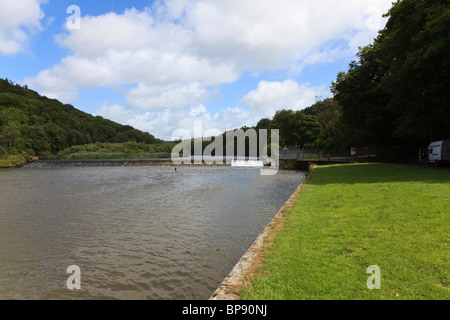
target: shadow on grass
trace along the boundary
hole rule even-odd
[[[450,171],[446,170],[438,170],[431,168],[404,165],[400,164],[370,163],[358,163],[360,164],[320,166],[317,170],[321,174],[312,175],[309,183],[315,185],[338,184],[363,184],[378,183],[401,182],[414,182],[437,183],[450,183]]]

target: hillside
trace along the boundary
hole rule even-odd
[[[81,111],[68,104],[64,104],[57,100],[44,97],[25,86],[21,86],[6,79],[0,79],[0,154],[18,154],[25,153],[32,156],[36,155],[42,158],[50,158],[62,151],[73,146],[100,143],[118,143],[135,142],[143,145],[158,144],[163,143],[152,135],[127,126],[122,125],[98,116],[96,117]]]

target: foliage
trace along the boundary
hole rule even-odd
[[[395,2],[387,14],[388,20],[384,29],[380,31],[373,43],[360,49],[357,55],[358,60],[350,63],[348,71],[339,73],[331,88],[335,97],[317,102],[306,110],[296,111],[289,109],[279,110],[272,119],[264,118],[253,128],[257,130],[267,129],[270,137],[270,129],[280,129],[280,147],[287,145],[310,149],[347,150],[351,147],[371,146],[408,157],[415,156],[417,150],[432,141],[450,139],[450,115],[449,111],[450,89],[450,9],[448,0],[404,0]],[[35,92],[6,80],[0,80],[0,154],[19,154],[23,152],[44,157],[51,157],[72,146],[99,143],[122,143],[131,141],[148,144],[163,143],[149,134],[102,118],[89,115],[57,101],[40,96]],[[203,150],[211,143],[203,139]],[[224,138],[224,152],[226,147]]]
[[[355,145],[375,145],[386,144],[399,145],[414,150],[435,140],[450,138],[450,117],[448,105],[450,98],[450,22],[450,9],[448,0],[405,0],[396,2],[386,16],[390,18],[385,27],[372,44],[360,49],[358,56],[359,60],[351,63],[347,72],[338,74],[337,79],[332,85],[333,96],[342,107],[342,124],[346,146]]]
[[[22,165],[26,163],[31,160],[31,158],[28,154],[24,153],[17,155],[6,155],[4,154],[0,155],[0,167],[13,167]]]
[[[377,148],[380,158],[392,158],[391,154],[395,153],[394,159],[415,159],[417,150],[433,141],[450,139],[450,115],[449,111],[450,91],[450,15],[449,0],[404,0],[395,2],[387,15],[388,22],[373,43],[360,49],[357,55],[359,61],[351,61],[348,72],[340,72],[331,88],[335,97],[316,102],[313,106],[301,111],[281,110],[276,113],[273,119],[261,119],[255,129],[280,129],[280,146],[292,145],[304,148],[322,148],[331,151],[341,151],[360,146],[371,146]]]
[[[33,91],[7,80],[0,79],[0,153],[11,154],[19,154],[23,152],[48,158],[67,148],[77,145],[96,143],[122,143],[131,141],[146,144],[163,143],[150,134],[135,129],[130,126],[125,126],[103,118],[99,116],[95,117],[76,109],[70,105],[65,105],[56,100],[41,96]]]
[[[131,159],[170,158],[172,150],[176,143],[147,144],[143,142],[140,143],[134,142],[116,143],[99,143],[77,146],[73,146],[57,153],[57,158],[62,159],[74,160],[83,159]]]
[[[272,119],[265,118],[260,120],[254,128],[257,130],[264,129],[269,130],[276,129],[280,129],[280,146],[296,146],[308,149],[333,148],[336,137],[339,136],[339,119],[341,115],[341,109],[338,103],[333,99],[329,98],[317,102],[304,110],[296,111],[289,109],[278,110]]]
[[[249,129],[254,129],[256,132],[256,137],[259,138],[261,133],[260,130],[267,130],[267,154],[271,154],[271,134],[272,130],[278,129],[280,136],[280,148],[287,146],[296,146],[306,149],[317,149],[326,148],[330,151],[336,148],[338,137],[341,137],[339,121],[341,114],[341,109],[338,103],[333,99],[329,98],[322,101],[318,101],[307,109],[299,111],[294,111],[291,109],[278,110],[272,119],[266,118],[261,119],[254,128],[245,126],[235,130],[228,131],[217,137],[186,140],[184,143],[185,149],[190,150],[191,155],[195,154],[195,142],[201,144],[203,152],[209,146],[218,146],[217,142],[214,143],[215,139],[220,138],[223,142],[223,153],[227,155],[227,139],[230,131],[235,132],[240,131],[245,134],[245,156],[250,156],[249,145],[250,140]],[[236,142],[233,146],[234,155],[238,154],[238,145]],[[258,141],[257,151],[260,155],[259,145]]]

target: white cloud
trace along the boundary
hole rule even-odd
[[[171,139],[173,133],[180,129],[188,130],[192,136],[194,136],[194,126],[196,122],[202,122],[204,126],[203,130],[209,130],[215,128],[211,116],[203,106],[199,106],[191,108],[184,108],[173,110],[168,109],[156,112],[145,112],[141,113],[131,112],[124,107],[111,106],[111,110],[104,108],[96,113],[104,117],[108,117],[112,114],[116,114],[118,116],[122,113],[122,118],[117,120],[120,123],[130,125],[141,130],[150,132],[160,139],[167,140]]]
[[[134,110],[120,105],[106,103],[99,105],[96,114],[120,123],[130,125],[138,129],[156,134],[159,139],[170,140],[174,131],[181,129],[188,130],[194,137],[194,127],[196,122],[201,122],[203,126],[203,132],[214,130],[221,133],[231,129],[239,128],[245,125],[250,126],[256,125],[259,120],[264,117],[272,118],[277,110],[286,109],[301,110],[313,104],[318,96],[326,97],[329,93],[322,87],[314,87],[307,84],[299,84],[291,79],[283,82],[273,82],[261,81],[256,89],[245,95],[241,101],[243,107],[226,108],[212,115],[202,104],[192,107],[168,108],[147,112]]]
[[[195,137],[195,126],[198,122],[202,123],[202,133],[211,136],[217,135],[231,129],[239,128],[251,121],[249,112],[240,108],[229,108],[218,112],[213,115],[210,114],[203,105],[189,108],[167,109],[161,111],[143,112],[137,112],[120,105],[114,104],[103,103],[97,106],[98,109],[95,114],[112,120],[122,124],[129,125],[141,130],[150,132],[160,139],[166,140],[170,140],[174,132],[181,130],[190,132],[191,137]]]
[[[249,111],[243,108],[237,108],[228,108],[218,112],[214,116],[214,123],[221,124],[220,126],[223,132],[227,130],[231,130],[233,129],[240,128],[245,125],[252,125],[248,122],[254,122]]]
[[[243,71],[257,72],[261,70],[287,68],[305,63],[331,61],[357,49],[358,45],[370,42],[377,32],[372,26],[377,25],[377,14],[386,11],[390,4],[390,0],[351,0],[343,2],[339,0],[318,1],[312,0],[251,0],[243,1],[233,0],[197,1],[170,0],[157,2],[154,6],[141,11],[130,9],[121,14],[115,13],[82,17],[81,29],[71,30],[56,37],[57,43],[73,52],[57,65],[27,81],[44,91],[55,92],[47,78],[58,78],[69,86],[83,86],[89,88],[121,83],[141,83],[147,86],[156,86],[154,92],[158,86],[170,84],[169,91],[176,85],[182,88],[186,87],[186,82],[201,83],[205,86],[213,86],[236,81]],[[328,54],[331,41],[342,45],[331,49],[333,54]]]
[[[55,39],[61,46],[66,47],[84,57],[97,57],[102,55],[109,50],[133,50],[140,49],[157,42],[159,35],[153,28],[155,21],[148,10],[140,11],[133,9],[128,9],[123,14],[119,14],[112,12],[97,16],[84,16],[81,21],[81,29],[67,30],[69,33],[60,34],[55,36]]]
[[[78,91],[78,87],[74,83],[70,77],[67,77],[66,70],[63,66],[59,65],[60,66],[56,66],[51,70],[47,69],[40,72],[36,78],[27,78],[24,82],[32,88],[37,89],[41,88],[41,94],[50,98],[57,99],[64,102],[73,101],[79,98]]]
[[[200,0],[186,12],[186,25],[193,30],[195,47],[197,54],[205,54],[223,59],[232,57],[234,61],[238,61],[241,68],[256,69],[276,69],[281,68],[293,62],[307,58],[311,50],[319,50],[324,43],[341,40],[348,41],[349,36],[364,39],[366,44],[372,40],[377,31],[373,27],[377,25],[382,26],[382,21],[377,20],[391,5],[391,0],[369,0],[365,1],[355,0],[329,0],[325,1],[307,0],[281,0],[277,1],[265,0],[218,0],[214,1]],[[353,45],[350,49],[357,50]]]
[[[210,94],[202,84],[198,82],[194,82],[183,86],[175,84],[163,86],[148,86],[141,84],[136,88],[129,91],[127,97],[128,105],[133,108],[157,111],[175,107],[188,107],[193,105],[200,104],[205,101]]]
[[[116,104],[112,104],[105,102],[103,103],[102,103],[97,106],[98,110],[93,114],[96,116],[101,116],[103,117],[119,123],[126,124],[133,118],[133,114],[132,111],[127,109],[120,105]]]
[[[11,55],[24,50],[28,42],[29,34],[41,30],[41,25],[40,20],[44,18],[44,14],[39,5],[47,1],[41,0],[24,0],[18,1],[0,0],[0,54]]]
[[[301,110],[313,104],[318,96],[324,97],[330,94],[322,87],[313,87],[307,84],[299,84],[292,80],[287,80],[283,82],[273,82],[261,81],[259,84],[257,89],[250,92],[240,101],[253,112],[263,117],[273,117],[276,111],[283,109]]]
[[[245,108],[234,106],[212,115],[206,110],[194,109],[204,104],[216,94],[220,85],[235,82],[245,71],[255,75],[267,69],[291,73],[300,72],[305,65],[332,61],[354,54],[359,46],[370,43],[377,33],[377,27],[384,23],[379,17],[390,8],[392,0],[329,0],[325,1],[307,0],[191,0],[160,0],[144,10],[129,9],[121,13],[108,13],[97,16],[86,16],[82,18],[81,29],[68,30],[54,38],[60,46],[71,52],[52,68],[40,72],[37,76],[26,79],[25,83],[47,95],[69,102],[78,97],[78,88],[92,89],[100,87],[124,87],[130,88],[124,94],[126,101],[124,106],[105,107],[99,111],[105,118],[109,114],[121,114],[121,120],[142,129],[165,137],[172,129],[182,127],[196,119],[201,119],[210,126],[228,129],[240,126],[261,117],[271,117],[278,108],[303,108],[313,103],[317,95],[329,95],[323,87],[315,87],[290,80],[279,82],[261,81],[257,89],[247,94],[241,101]],[[195,117],[191,110],[196,110]]]

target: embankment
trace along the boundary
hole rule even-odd
[[[284,216],[281,230],[276,232],[276,241],[272,241],[260,251],[264,254],[263,261],[254,272],[241,276],[240,285],[244,289],[230,292],[244,300],[367,300],[431,300],[448,299],[449,241],[450,216],[448,208],[450,189],[450,172],[396,164],[369,163],[317,167],[309,178],[293,207]],[[381,274],[380,289],[372,291],[367,279],[373,279],[367,272],[372,266],[377,266]]]
[[[285,217],[285,213],[292,209],[292,208],[304,186],[309,178],[309,173],[306,178],[298,188],[294,192],[254,242],[228,275],[222,282],[217,289],[211,296],[209,300],[240,300],[238,293],[243,287],[249,284],[248,281],[251,274],[262,262],[262,251],[265,246],[272,241],[276,235],[277,231],[281,230]]]
[[[171,159],[122,159],[116,160],[112,159],[110,160],[41,160],[30,162],[23,167],[39,168],[54,167],[119,167],[156,166],[184,166],[182,165],[175,165]],[[194,165],[208,165],[204,162],[201,164],[191,164]]]
[[[110,166],[114,167],[133,166],[153,166],[170,165],[174,165],[170,159],[166,159],[128,160],[116,160],[110,159],[112,160],[41,160],[30,162],[23,167],[37,167],[41,168],[50,167],[87,167]]]

